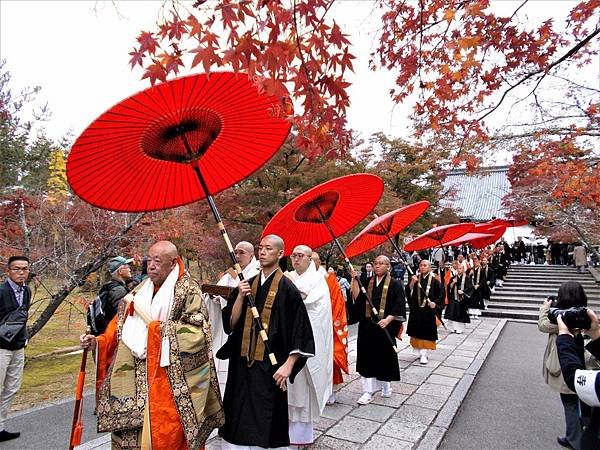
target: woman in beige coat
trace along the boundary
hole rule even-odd
[[[573,255],[574,263],[579,273],[585,273],[585,267],[587,263],[587,255],[585,247],[580,243],[573,249]]]
[[[538,329],[542,332],[548,334],[548,340],[544,355],[542,371],[545,382],[554,391],[559,393],[564,410],[566,426],[566,432],[564,437],[557,437],[557,441],[562,447],[578,449],[582,433],[582,429],[578,413],[578,399],[576,394],[567,387],[562,376],[556,345],[556,340],[558,333],[558,326],[550,322],[548,318],[548,313],[552,305],[552,300],[549,298],[544,301],[539,310]],[[573,281],[566,281],[559,287],[556,306],[561,309],[566,309],[576,306],[587,306],[587,297],[580,283]],[[584,348],[583,338],[579,333],[576,338],[582,360]]]

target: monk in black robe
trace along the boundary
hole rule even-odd
[[[474,264],[471,274],[474,287],[474,293],[469,310],[472,318],[477,318],[481,315],[481,311],[487,308],[486,304],[489,300],[491,295],[491,290],[495,285],[495,275],[493,270],[488,264],[488,259],[486,255],[482,255],[480,258],[475,257],[473,258]]]
[[[377,311],[380,319],[377,323],[373,321],[371,309],[364,294],[360,292],[359,287],[354,278],[352,285],[353,295],[356,299],[350,310],[352,322],[359,321],[356,370],[362,376],[363,394],[358,400],[358,404],[367,404],[371,402],[376,391],[381,390],[382,397],[391,397],[392,391],[390,382],[400,380],[400,375],[397,355],[389,339],[386,335],[384,329],[395,339],[406,316],[405,297],[403,286],[400,281],[392,278],[390,272],[390,259],[383,255],[379,255],[374,262],[374,274],[366,287],[368,295]],[[382,299],[385,291],[385,299]]]
[[[428,364],[427,351],[436,349],[436,342],[438,338],[436,317],[441,317],[441,313],[443,309],[445,296],[443,287],[441,283],[431,271],[431,263],[427,260],[422,260],[419,265],[419,275],[414,275],[411,279],[407,287],[407,292],[409,295],[409,305],[410,311],[407,329],[407,333],[411,338],[410,342],[414,350],[419,352],[420,356],[420,364]]]
[[[449,302],[445,311],[446,324],[449,330],[459,334],[463,332],[465,323],[470,323],[469,313],[468,312],[469,302],[474,290],[471,278],[465,274],[464,267],[458,264],[456,268],[456,274],[450,280],[447,287],[448,298]]]
[[[223,448],[235,448],[239,446],[256,446],[271,448],[289,446],[288,423],[287,382],[293,382],[294,378],[306,363],[306,358],[314,355],[314,341],[309,319],[300,293],[291,281],[279,269],[278,262],[283,254],[283,240],[274,234],[261,239],[258,252],[262,270],[257,276],[243,282],[233,291],[223,312],[223,322],[225,331],[229,336],[227,343],[218,353],[217,357],[229,360],[228,376],[224,396],[225,425],[219,430],[219,435],[224,439]],[[277,360],[277,365],[273,366],[268,358],[268,352],[254,326],[244,295],[252,292],[262,321],[267,325],[268,343]]]

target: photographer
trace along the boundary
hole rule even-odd
[[[560,314],[557,318],[559,333],[556,343],[563,377],[565,382],[569,388],[575,391],[579,399],[580,414],[583,427],[583,431],[579,447],[583,450],[600,448],[600,371],[585,370],[585,365],[579,354],[575,336],[576,332],[571,331]],[[589,328],[583,331],[593,340],[586,345],[586,349],[591,353],[594,358],[600,359],[600,324],[598,318],[594,312],[588,309],[587,314],[590,320]]]
[[[583,288],[578,282],[570,281],[561,284],[555,300],[551,297],[544,301],[539,311],[538,329],[543,333],[548,333],[548,339],[543,361],[542,371],[545,382],[552,390],[560,394],[561,401],[564,411],[566,427],[565,437],[557,437],[557,442],[564,447],[578,449],[582,434],[582,430],[578,414],[578,398],[572,389],[567,386],[562,375],[556,345],[555,345],[559,330],[557,324],[551,322],[548,313],[551,307],[566,309],[573,307],[582,307],[587,306],[587,297]],[[574,341],[577,355],[584,361],[583,337],[579,335]]]

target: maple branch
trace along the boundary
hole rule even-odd
[[[302,157],[292,170],[288,173],[291,175],[292,175],[298,170],[301,165],[306,159],[307,158],[303,155]]]
[[[518,11],[528,3],[528,0],[524,0],[522,4],[516,8],[516,9],[510,17],[508,22],[512,21],[512,20],[516,15]]]
[[[477,121],[481,121],[497,110],[504,101],[510,92],[516,87],[521,85],[536,75],[542,74],[539,82],[547,75],[549,71],[574,55],[592,40],[596,36],[600,33],[600,28],[596,28],[596,29],[573,47],[561,57],[549,65],[544,69],[540,69],[536,71],[530,72],[513,84],[505,91],[496,105],[483,115],[476,119]]]

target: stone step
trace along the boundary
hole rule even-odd
[[[490,301],[488,304],[488,309],[503,309],[510,310],[508,309],[523,311],[539,311],[540,304],[528,302],[526,303],[499,302]]]
[[[525,311],[510,309],[511,310],[505,309],[499,310],[489,309],[482,311],[482,315],[485,317],[503,318],[525,320],[530,321],[537,322],[538,318],[538,313],[536,312]]]
[[[538,308],[542,303],[543,299],[527,297],[523,296],[522,297],[506,296],[498,296],[494,295],[490,300],[490,304],[501,303],[511,303],[515,304],[528,303],[534,303],[538,305]],[[592,298],[591,300],[588,296],[588,305],[600,308],[600,298]]]
[[[528,282],[541,283],[549,281],[557,282],[561,283],[567,281],[577,281],[583,283],[590,284],[590,283],[594,284],[594,279],[587,277],[583,278],[571,277],[561,277],[537,276],[533,277],[515,276],[508,275],[504,281],[507,282],[513,281],[518,282]]]
[[[491,295],[498,295],[509,296],[513,295],[517,296],[528,295],[539,297],[539,296],[544,297],[548,295],[557,295],[558,288],[554,288],[550,287],[548,288],[538,287],[538,289],[525,289],[517,287],[514,288],[506,285],[501,288],[495,288],[495,292]],[[591,296],[595,296],[599,293],[595,290],[591,290],[589,291],[584,288],[586,295]]]
[[[529,286],[533,284],[539,284],[536,282],[532,283],[532,279],[521,280],[517,280],[512,279],[508,280],[505,280],[504,285],[518,286],[522,285],[525,286]],[[592,280],[577,280],[581,285],[585,287],[596,288],[600,289],[600,284],[598,284]],[[560,286],[564,281],[553,278],[549,278],[543,281],[544,285]]]
[[[589,272],[580,273],[575,270],[577,269],[565,270],[551,270],[529,269],[517,269],[509,268],[508,273],[531,274],[539,273],[542,274],[557,274],[580,275],[589,275]]]
[[[558,282],[528,283],[523,283],[505,282],[502,287],[496,286],[496,290],[558,290],[562,283]],[[586,292],[600,292],[600,286],[594,284],[592,285],[580,283]]]
[[[558,272],[565,271],[569,272],[571,271],[575,272],[577,271],[576,267],[572,266],[554,266],[532,265],[513,265],[509,266],[509,270],[517,270],[526,271],[530,270],[545,271],[549,272],[558,271]]]

